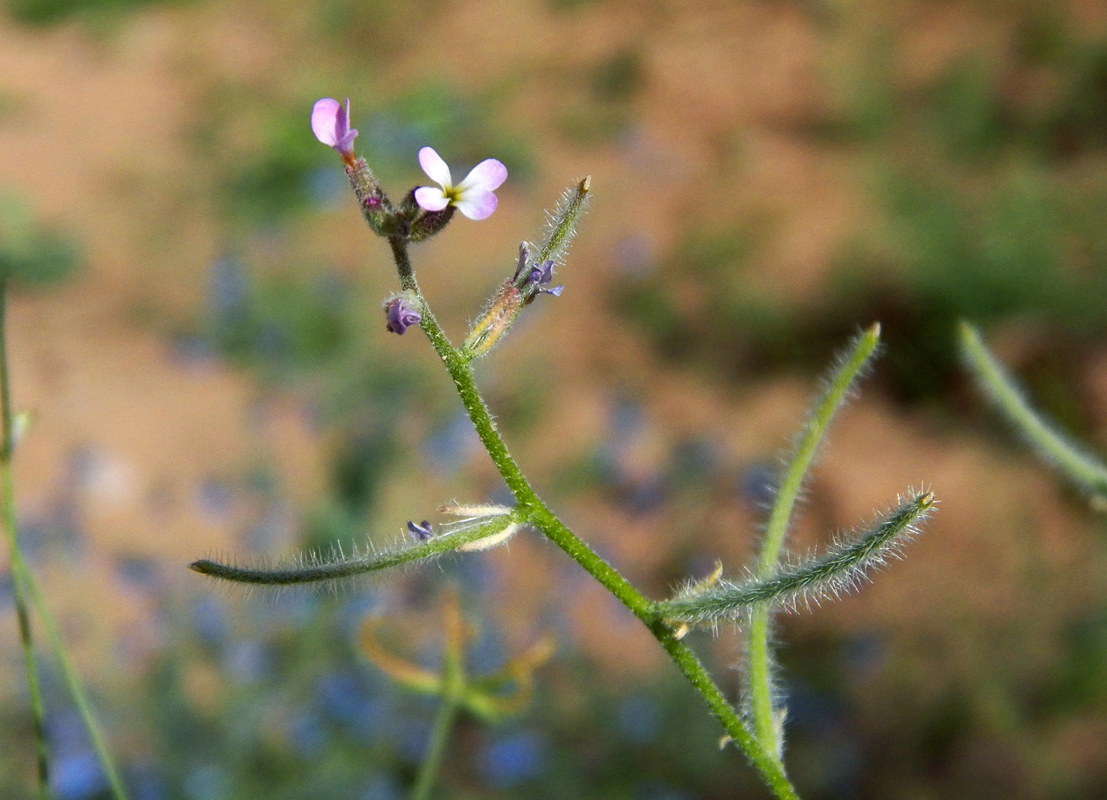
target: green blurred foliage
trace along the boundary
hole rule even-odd
[[[55,284],[73,275],[79,268],[81,261],[80,250],[75,240],[58,229],[43,224],[35,220],[27,204],[8,194],[0,194],[0,276],[7,278],[17,287],[38,288]]]
[[[663,355],[730,367],[737,380],[757,371],[802,363],[812,368],[826,358],[828,342],[839,340],[857,325],[879,319],[895,347],[889,356],[891,390],[903,400],[923,399],[950,391],[959,370],[952,325],[962,317],[985,323],[1014,318],[1045,324],[1057,342],[1074,349],[1107,333],[1107,163],[1107,42],[1079,41],[1071,20],[1058,9],[1031,3],[1010,11],[1019,18],[1019,48],[1009,61],[989,61],[973,55],[957,59],[926,88],[896,86],[893,67],[899,44],[893,32],[879,27],[859,54],[843,107],[803,132],[814,143],[849,144],[866,168],[860,177],[880,215],[866,221],[838,258],[833,280],[815,303],[779,308],[729,284],[758,249],[753,239],[744,251],[722,252],[714,273],[697,234],[679,243],[667,261],[652,276],[621,281],[615,291],[616,306],[643,327]],[[684,297],[707,274],[712,289],[679,306],[671,298]]]
[[[59,24],[74,18],[96,22],[104,22],[108,19],[145,7],[161,4],[182,2],[185,0],[7,0],[6,4],[8,12],[15,21],[30,26],[46,26]]]

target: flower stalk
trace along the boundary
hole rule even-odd
[[[369,226],[388,239],[402,290],[385,304],[389,330],[398,333],[417,323],[442,361],[481,442],[515,500],[514,507],[449,505],[439,510],[463,519],[436,527],[427,522],[408,522],[408,540],[390,549],[347,558],[311,559],[268,570],[202,560],[191,565],[197,572],[228,580],[270,585],[334,580],[453,552],[465,553],[499,544],[523,528],[535,529],[556,545],[626,607],[648,629],[724,728],[723,744],[732,742],[744,753],[777,800],[798,798],[781,762],[783,710],[773,707],[768,628],[771,608],[854,588],[869,568],[894,555],[935,503],[932,493],[916,493],[862,535],[833,544],[822,557],[779,565],[786,532],[802,483],[833,416],[874,353],[879,340],[879,324],[860,334],[838,364],[800,439],[777,494],[757,566],[750,580],[738,584],[721,580],[722,564],[708,579],[689,585],[670,601],[658,602],[646,597],[557,517],[536,493],[510,453],[476,384],[471,362],[498,344],[522,309],[541,294],[560,295],[563,286],[552,286],[555,268],[561,266],[590,196],[590,179],[585,178],[563,195],[538,244],[522,243],[514,274],[502,283],[461,344],[453,346],[417,285],[408,246],[440,231],[454,208],[471,219],[484,219],[496,209],[495,191],[507,176],[506,168],[493,158],[482,162],[455,188],[448,168],[431,148],[420,150],[420,163],[439,187],[417,187],[395,210],[388,204],[383,227],[368,213]],[[750,648],[749,715],[746,720],[728,700],[693,651],[682,640],[692,625],[725,620],[749,623]],[[445,658],[441,676],[401,669],[411,685],[442,695],[443,701],[423,774],[435,775],[447,735],[459,708],[470,706],[462,669]],[[427,796],[434,777],[420,778],[416,798]],[[373,192],[354,182],[359,204]],[[343,119],[336,121],[333,138],[341,142]],[[320,139],[331,146],[329,128]]]

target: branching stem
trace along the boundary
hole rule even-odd
[[[520,514],[565,552],[627,607],[651,632],[699,694],[730,737],[751,761],[779,800],[799,799],[778,759],[753,736],[695,654],[677,638],[662,617],[658,604],[647,598],[558,519],[533,490],[509,452],[476,385],[471,367],[451,344],[419,291],[405,243],[401,238],[391,238],[390,243],[403,290],[417,293],[422,302],[422,328],[452,377],[463,404],[481,441],[516,500]]]
[[[832,418],[848,395],[851,385],[874,352],[879,341],[880,329],[877,323],[859,336],[834,373],[805,428],[779,488],[766,528],[756,575],[761,580],[767,579],[775,572],[794,507],[808,469],[813,461]],[[755,735],[762,746],[779,757],[781,746],[773,708],[772,667],[769,643],[770,607],[765,604],[753,608],[750,617],[748,648],[748,686],[750,707]]]

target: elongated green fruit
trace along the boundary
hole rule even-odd
[[[548,223],[545,236],[540,244],[530,247],[531,263],[540,265],[551,259],[557,267],[562,265],[570,244],[576,233],[579,221],[590,199],[590,177],[586,177],[575,186],[567,189],[563,194],[553,212],[547,212]]]
[[[409,563],[424,560],[457,550],[482,539],[498,535],[515,522],[515,514],[506,514],[479,526],[438,536],[417,544],[403,546],[347,557],[324,558],[315,556],[304,557],[295,562],[272,567],[260,566],[244,566],[204,559],[189,564],[192,570],[208,576],[233,582],[272,586],[309,584],[336,581]]]
[[[757,578],[766,579],[775,572],[788,529],[791,515],[807,472],[814,460],[832,419],[848,397],[855,382],[876,352],[880,335],[880,326],[877,322],[859,335],[839,358],[827,381],[825,389],[815,406],[800,437],[779,487],[766,528],[756,573]],[[774,701],[773,661],[771,656],[769,606],[754,608],[749,621],[748,644],[747,699],[755,733],[764,746],[779,757],[783,749]]]
[[[966,364],[985,393],[1044,460],[1052,464],[1074,483],[1089,493],[1107,499],[1107,466],[1057,430],[1030,406],[1020,388],[987,348],[978,332],[970,324],[962,322],[960,328],[962,351]]]
[[[741,583],[719,581],[711,588],[695,592],[686,598],[678,597],[659,606],[666,619],[691,623],[716,622],[722,620],[742,620],[753,608],[765,605],[794,606],[802,602],[811,602],[852,590],[862,582],[870,569],[880,566],[890,557],[895,556],[906,541],[918,532],[918,525],[935,506],[934,493],[927,492],[915,496],[901,505],[860,536],[835,543],[822,556],[780,567],[770,576]]]

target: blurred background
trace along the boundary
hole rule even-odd
[[[439,503],[503,500],[506,493],[422,334],[387,335],[379,303],[397,286],[387,249],[362,223],[335,153],[314,140],[307,120],[316,98],[349,96],[363,154],[395,198],[420,181],[416,150],[432,144],[456,170],[495,156],[510,168],[496,215],[481,224],[462,219],[413,254],[421,284],[456,342],[564,187],[590,173],[595,201],[560,279],[565,295],[541,299],[476,372],[510,447],[540,492],[577,532],[654,597],[721,560],[732,577],[751,559],[776,471],[832,356],[859,327],[882,321],[886,350],[858,399],[839,416],[794,529],[793,550],[802,553],[871,518],[910,486],[931,486],[942,505],[923,537],[861,593],[781,620],[779,663],[789,707],[787,764],[804,798],[1091,798],[1107,796],[1107,538],[1104,519],[1036,462],[987,408],[957,363],[954,322],[973,319],[1045,412],[1101,453],[1107,451],[1107,6],[1096,0],[446,0],[4,0],[0,5],[0,259],[23,277],[11,307],[14,398],[35,419],[16,459],[20,534],[96,701],[136,800],[407,797],[436,707],[399,689],[359,652],[355,634],[365,619],[384,616],[380,637],[394,652],[433,668],[442,654],[442,587],[459,585],[467,616],[479,625],[470,668],[485,674],[547,633],[559,643],[524,714],[497,726],[463,719],[449,748],[441,797],[702,800],[765,795],[738,752],[717,752],[718,727],[642,627],[555,548],[528,534],[499,549],[325,592],[251,593],[220,587],[185,569],[197,557],[278,558],[298,550],[396,540],[406,520],[432,519]],[[32,738],[7,571],[0,580],[0,796],[32,797]],[[43,659],[47,713],[58,800],[103,799],[106,786],[53,661]],[[691,636],[731,698],[740,684],[741,638],[726,629]]]

